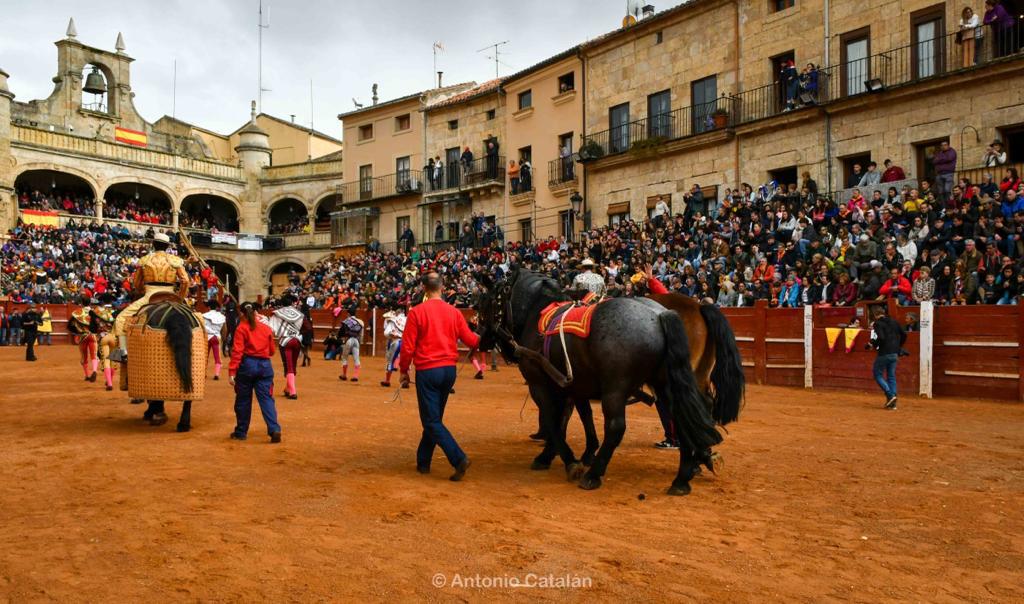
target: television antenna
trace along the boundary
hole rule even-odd
[[[490,50],[493,52],[493,56],[488,56],[487,59],[493,59],[495,63],[495,78],[499,77],[499,65],[503,64],[500,60],[500,56],[505,53],[500,50],[500,47],[510,42],[508,40],[489,45],[477,51],[478,53]]]
[[[263,11],[263,2],[260,0],[259,4],[258,23],[258,106],[257,108],[258,112],[262,112],[262,93],[265,91],[270,91],[270,89],[264,88],[262,84],[262,48],[263,30],[270,28],[270,12],[268,4],[266,21],[264,24]]]

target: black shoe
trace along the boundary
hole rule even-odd
[[[297,394],[289,394],[287,393],[284,395],[286,399],[293,400],[297,400],[298,397]]]
[[[888,399],[884,407],[889,410],[897,410],[897,397],[894,395]]]
[[[456,471],[451,476],[449,480],[454,482],[461,481],[465,474],[467,470],[471,464],[470,460],[466,458],[456,467]]]
[[[166,413],[158,412],[153,414],[149,421],[151,426],[160,426],[164,424],[168,421],[168,417]]]
[[[212,377],[214,381],[219,381],[219,379],[220,379],[218,375],[216,375]]]
[[[136,405],[141,404],[145,402],[145,399],[130,399],[130,404]]]
[[[483,370],[480,370],[475,374],[474,379],[478,380],[482,380],[484,379],[484,375]]]
[[[534,441],[546,441],[546,438],[542,432],[539,431],[535,433],[530,435],[529,434],[529,438]]]
[[[353,382],[357,382],[359,381],[357,377],[352,377],[350,381]]]
[[[390,388],[391,386],[390,382],[386,381],[381,381],[380,384],[383,387]]]
[[[280,443],[281,441],[281,433],[279,432],[275,432],[270,434],[270,443],[275,444]]]
[[[455,389],[453,388],[450,389],[450,394],[455,394]]]
[[[28,358],[25,360],[29,362],[33,362],[37,361],[37,358],[33,357],[32,358]]]
[[[347,381],[348,379],[346,376],[342,375],[340,375],[339,378],[339,380],[343,381]]]
[[[228,437],[232,440],[244,441],[247,439],[247,435],[238,433],[233,431]]]
[[[678,450],[679,444],[669,439],[664,440],[654,444],[654,447],[658,449],[669,450]]]
[[[410,387],[410,385],[408,384],[403,384],[401,387],[404,389],[409,389]]]
[[[417,466],[417,468],[416,469],[418,473],[423,474],[428,474],[430,473],[430,469],[429,467]]]

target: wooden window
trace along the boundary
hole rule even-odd
[[[625,103],[612,107],[609,111],[609,153],[618,153],[628,150],[630,144],[629,111],[629,103]]]
[[[575,86],[575,72],[570,72],[563,75],[558,78],[558,92],[559,94],[574,90]]]
[[[840,35],[841,63],[842,68],[841,79],[841,94],[845,96],[859,94],[866,91],[865,82],[871,78],[870,59],[870,28],[866,27]]]
[[[532,90],[527,90],[518,94],[518,109],[523,110],[528,108],[532,106]]]
[[[925,78],[940,74],[944,69],[944,32],[945,4],[941,4],[913,12],[910,17],[911,45],[911,56],[912,78],[917,79]]]
[[[358,132],[358,137],[359,141],[369,140],[374,138],[373,124],[367,124],[359,127]]]
[[[795,0],[770,0],[770,6],[773,12],[779,12],[795,6]]]
[[[691,82],[692,125],[694,134],[705,132],[714,127],[712,114],[717,106],[717,74]]]
[[[948,136],[944,138],[921,142],[915,144],[917,173],[920,181],[927,180],[933,186],[935,185],[936,173],[932,160],[935,154],[939,149],[942,142],[949,142]]]
[[[655,44],[661,44],[663,41],[663,32],[658,30],[655,34]]]
[[[407,130],[411,128],[411,119],[409,114],[406,114],[395,117],[395,131],[399,132]]]
[[[459,126],[459,123],[457,119],[453,119],[455,120],[449,120],[448,122],[448,126],[449,130],[457,130]]]
[[[488,109],[486,113],[486,118],[487,120],[491,120],[495,119],[496,115],[496,110],[494,109]]]
[[[521,235],[521,239],[523,243],[527,243],[533,239],[532,220],[530,219],[521,219],[519,223]]]

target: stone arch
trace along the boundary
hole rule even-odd
[[[313,214],[315,218],[315,223],[314,230],[319,232],[330,231],[330,212],[341,209],[342,201],[342,194],[338,191],[331,191],[322,194],[318,197],[313,205]]]
[[[79,178],[84,181],[92,190],[94,199],[98,197],[100,186],[98,182],[90,173],[73,167],[47,162],[37,162],[20,165],[14,176],[15,184],[20,176],[29,171],[50,171],[66,173]]]
[[[172,211],[178,211],[180,201],[177,195],[171,187],[157,180],[144,176],[125,175],[115,177],[105,183],[104,196],[113,186],[126,183],[146,185],[159,190],[164,193],[171,206]]]
[[[213,254],[206,254],[204,258],[218,276],[223,284],[226,281],[228,288],[228,292],[238,300],[245,282],[242,276],[243,273],[237,263],[225,257]],[[229,275],[224,274],[223,268],[225,268],[233,274],[233,278]]]
[[[190,198],[195,198],[201,202],[202,198],[215,198],[215,201],[224,203],[230,208],[231,212],[219,211],[212,209],[208,217],[218,229],[230,231],[241,231],[242,211],[241,205],[235,196],[211,188],[193,188],[180,193],[178,202],[179,222],[185,223],[186,214],[190,205]]]
[[[280,274],[277,269],[286,267],[295,266],[301,269],[301,273],[305,274],[308,271],[307,264],[300,259],[293,257],[284,257],[273,260],[266,268],[264,276],[264,283],[268,291],[272,296],[277,294],[287,286],[286,280],[280,279],[275,279],[275,274]]]
[[[302,268],[304,272],[308,270],[306,262],[299,258],[291,256],[282,257],[276,258],[268,264],[264,270],[264,280],[269,282],[270,276],[274,273],[276,269],[285,264],[295,264]]]
[[[105,95],[106,105],[106,113],[114,116],[119,115],[119,100],[117,92],[119,82],[116,76],[116,72],[105,63],[101,57],[94,54],[90,54],[84,58],[84,61],[81,66],[80,79],[80,84],[78,88],[78,93],[80,96],[80,102],[84,107],[84,92],[81,90],[85,83],[89,70],[89,66],[94,66],[100,71],[104,78],[107,90]]]
[[[267,214],[277,204],[282,201],[289,199],[293,199],[302,203],[308,211],[312,209],[311,204],[305,196],[295,193],[280,193],[270,198],[270,199],[265,205]]]
[[[310,210],[309,203],[301,197],[294,195],[281,195],[269,204],[265,216],[270,234],[284,234],[302,232],[308,225]]]

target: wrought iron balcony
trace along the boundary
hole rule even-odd
[[[420,195],[423,190],[423,179],[422,172],[418,170],[406,170],[378,177],[366,178],[346,183],[341,186],[343,203],[347,204],[362,201],[367,201],[405,195]]]
[[[500,155],[492,157],[483,157],[467,163],[459,162],[445,165],[440,169],[435,169],[432,174],[428,168],[425,178],[425,194],[439,194],[472,189],[482,186],[495,184],[504,186],[506,170],[505,163],[505,157]]]

